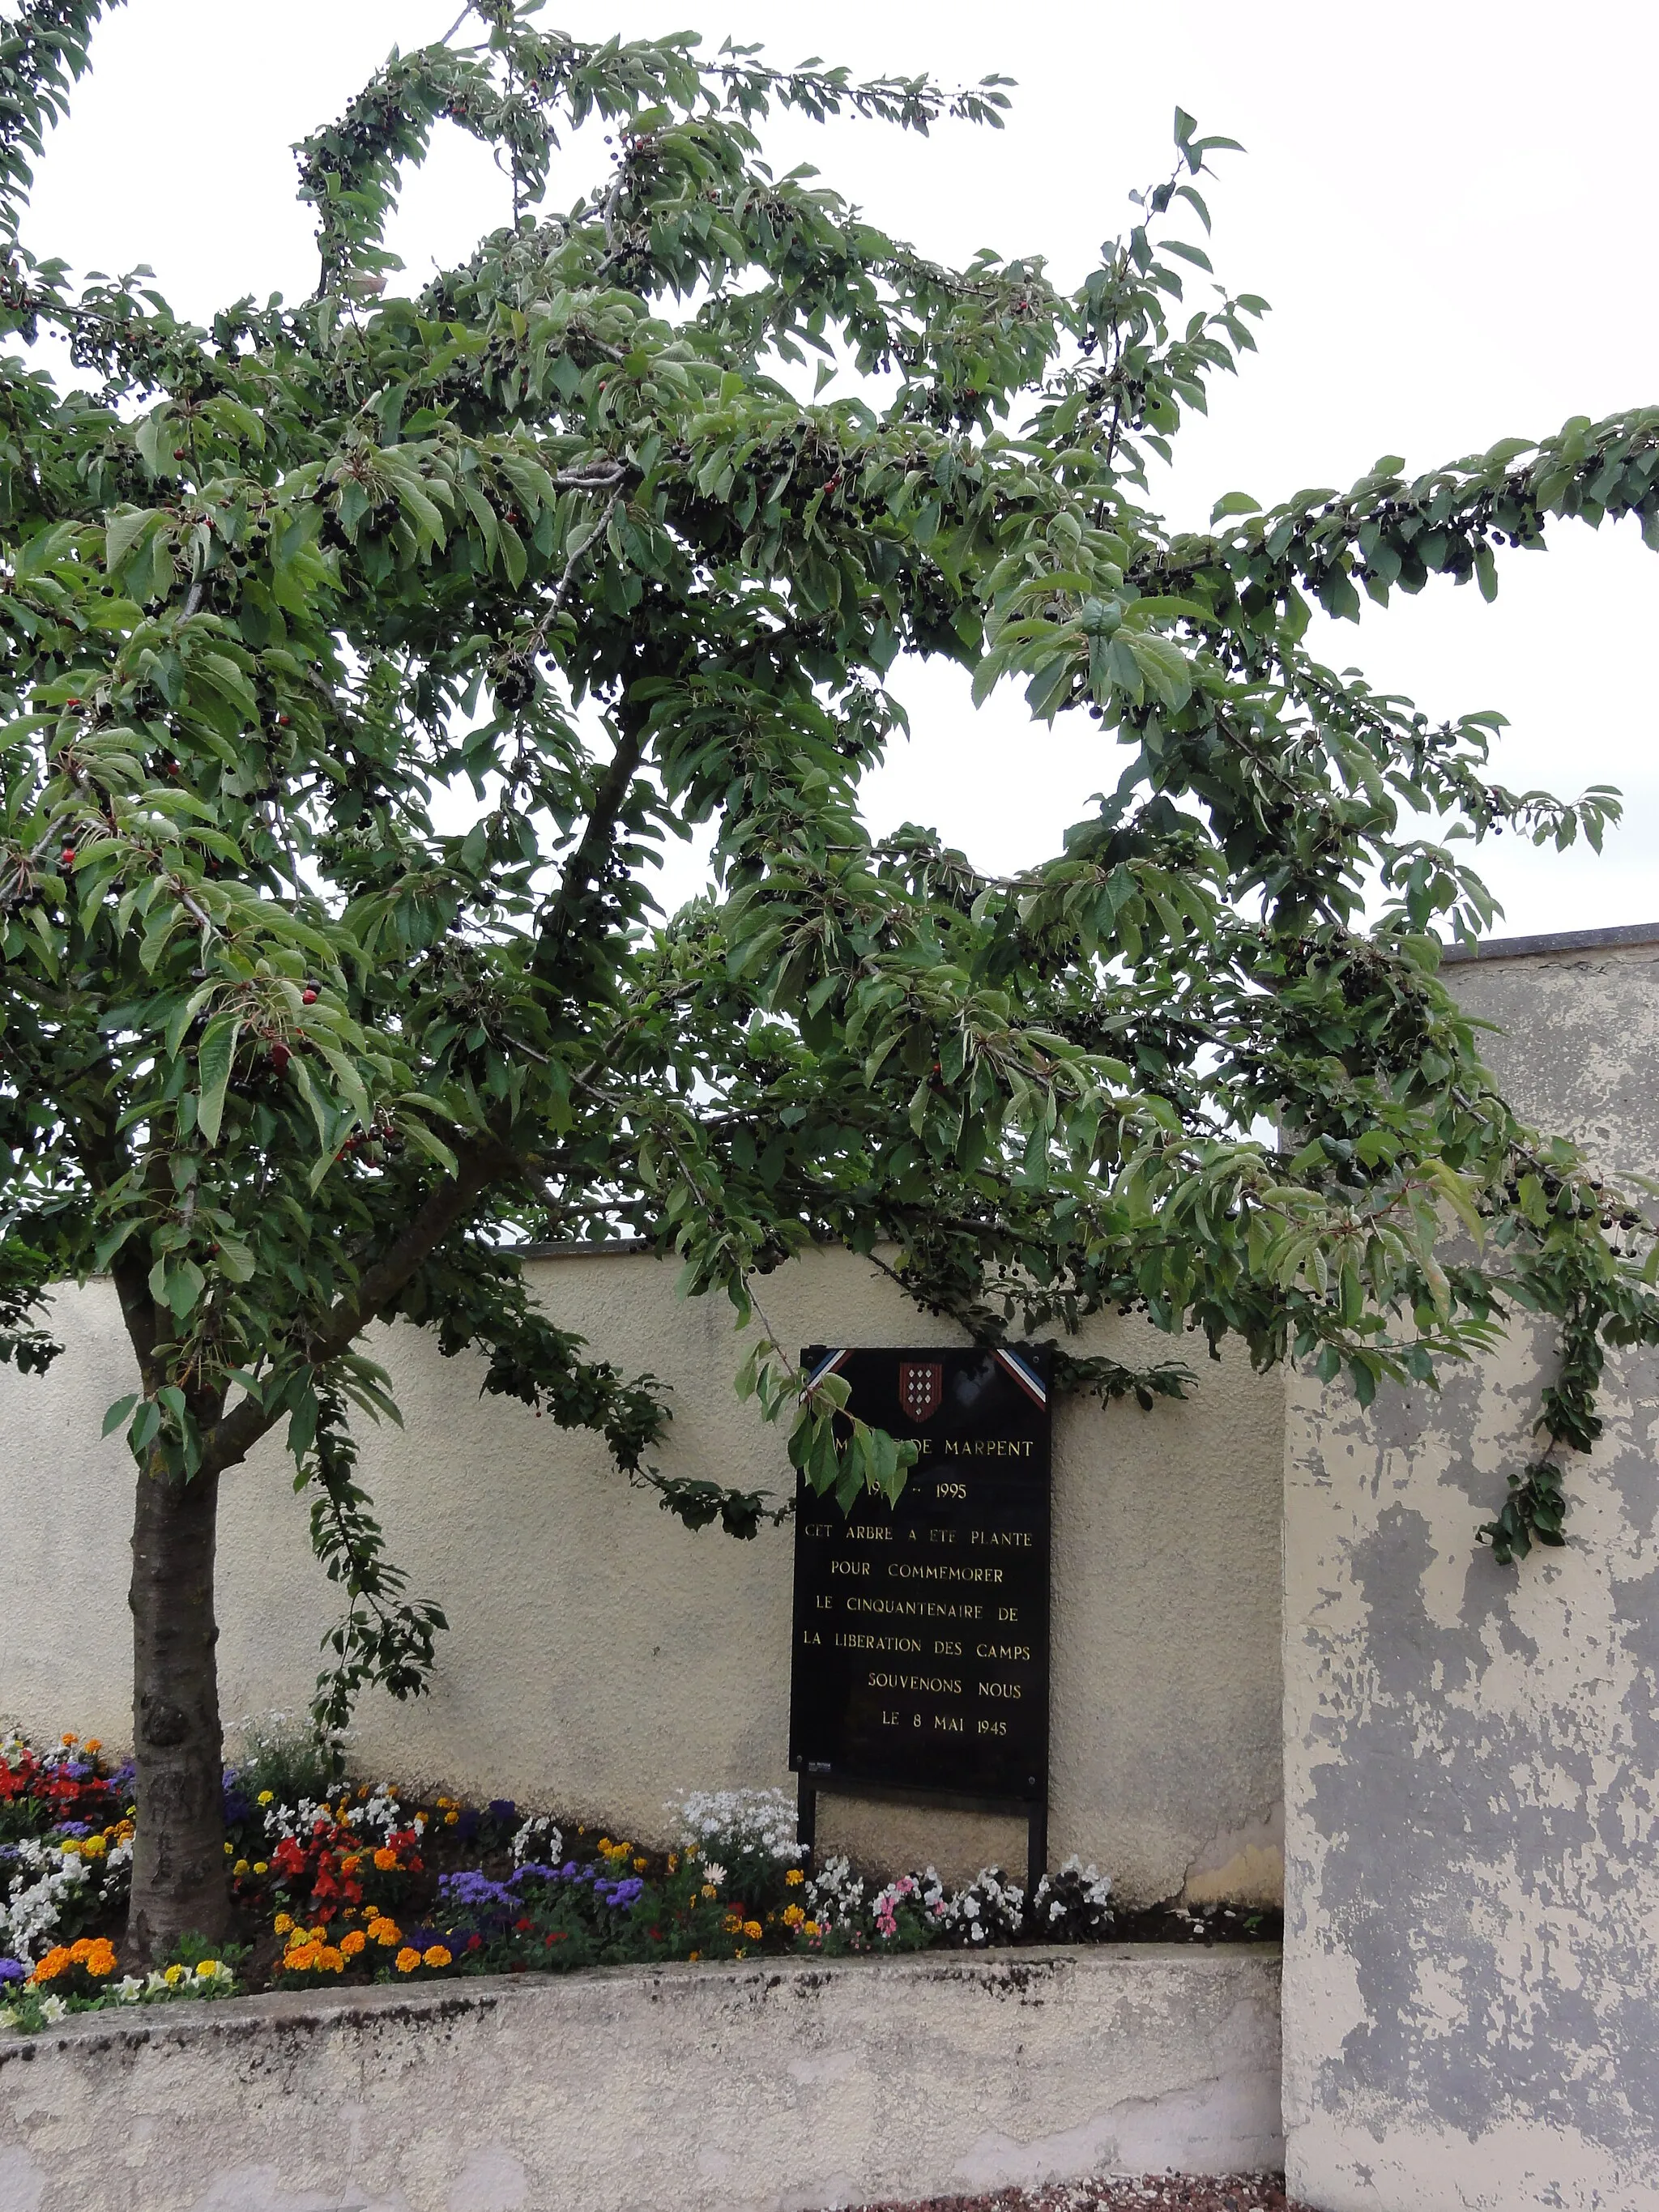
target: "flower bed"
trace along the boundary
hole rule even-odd
[[[15,1736],[0,1741],[0,2026],[27,2030],[94,2005],[165,2002],[269,1987],[298,1989],[635,1963],[738,1960],[753,1955],[878,1955],[933,1947],[1097,1941],[1125,1933],[1104,1877],[1072,1859],[1030,1898],[994,1867],[953,1890],[931,1868],[877,1883],[837,1856],[805,1868],[789,1798],[776,1790],[688,1795],[671,1807],[677,1840],[656,1849],[496,1800],[481,1808],[447,1796],[409,1797],[394,1784],[336,1782],[319,1749],[268,1737],[224,1778],[233,1936],[212,1950],[193,1940],[149,1976],[119,1976],[113,1942],[124,1923],[131,1856],[131,1766],[110,1765],[98,1743],[68,1736],[46,1752]]]

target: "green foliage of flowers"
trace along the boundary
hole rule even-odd
[[[496,1801],[480,1808],[445,1794],[421,1800],[387,1783],[352,1784],[333,1775],[320,1796],[278,1791],[273,1760],[296,1757],[293,1732],[281,1722],[248,1731],[249,1761],[223,1777],[226,1850],[241,1940],[214,1942],[187,1933],[149,1973],[121,1973],[110,1930],[118,1928],[131,1859],[132,1822],[119,1822],[113,1846],[61,1812],[72,1790],[78,1808],[130,1775],[73,1737],[42,1758],[15,1735],[0,1747],[0,1776],[37,1808],[26,1853],[0,1858],[0,1936],[19,1956],[0,1956],[0,2027],[32,2033],[82,2010],[221,1997],[253,1988],[312,1989],[628,1964],[699,1964],[766,1957],[880,1955],[933,1947],[1100,1940],[1115,1929],[1109,1881],[1072,1860],[1030,1897],[994,1868],[954,1888],[929,1869],[880,1882],[856,1872],[843,1856],[810,1865],[793,1836],[793,1805],[781,1791],[732,1790],[686,1795],[668,1809],[678,1841],[643,1845]],[[55,1849],[78,1869],[77,1851],[94,1852],[100,1880],[44,1887],[35,1877],[36,1856]]]

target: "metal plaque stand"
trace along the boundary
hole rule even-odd
[[[810,1857],[815,1856],[817,1797],[822,1790],[884,1802],[927,1805],[945,1810],[1024,1819],[1028,1830],[1027,1899],[1032,1900],[1048,1869],[1048,1801],[1014,1800],[864,1783],[851,1777],[823,1778],[801,1771],[798,1776],[797,1839]]]

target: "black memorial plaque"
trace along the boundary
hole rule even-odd
[[[838,1372],[849,1382],[851,1411],[921,1449],[897,1505],[864,1492],[849,1514],[798,1479],[789,1767],[816,1789],[874,1788],[1036,1809],[1047,1804],[1048,1734],[1050,1425],[1048,1351],[812,1349],[802,1354],[809,1376]]]

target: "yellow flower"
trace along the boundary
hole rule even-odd
[[[283,1912],[276,1916],[273,1923],[274,1931],[280,1936],[287,1936],[295,1927],[295,1923],[289,1914]]]
[[[262,1876],[269,1873],[269,1863],[262,1860],[253,1863],[252,1870],[255,1875]]]
[[[444,1818],[445,1825],[456,1825],[459,1820],[459,1812],[453,1809],[450,1809],[445,1813]]]
[[[176,1986],[182,1978],[185,1970],[182,1966],[176,1964],[168,1966],[164,1971],[164,1978],[170,1986]]]
[[[274,1792],[268,1789],[258,1793],[257,1803],[262,1807],[271,1803],[274,1800]]]
[[[802,1933],[809,1938],[817,1938],[821,1933],[819,1923],[813,1920],[806,1920],[804,1924]]]
[[[234,1848],[231,1843],[228,1841],[223,1844],[223,1850],[226,1856],[233,1856]]]
[[[410,1947],[406,1946],[398,1952],[393,1963],[399,1972],[406,1974],[414,1971],[421,1963],[421,1954]]]
[[[58,1847],[64,1856],[77,1856],[81,1855],[82,1844],[79,1839],[73,1838],[64,1838]]]
[[[787,1886],[793,1887],[801,1885],[805,1880],[804,1871],[799,1867],[792,1867],[787,1873],[785,1879]]]
[[[108,1847],[105,1837],[101,1835],[92,1835],[82,1841],[81,1852],[83,1857],[94,1859],[103,1856],[106,1852]]]
[[[782,1917],[785,1924],[792,1928],[798,1927],[803,1923],[805,1916],[803,1909],[799,1905],[792,1904],[784,1911]]]
[[[759,1942],[763,1934],[762,1925],[758,1921],[751,1919],[743,1923],[743,1931],[751,1942]]]
[[[101,1741],[94,1737],[87,1739],[82,1747],[85,1752],[94,1755],[102,1749]]]
[[[744,1948],[739,1947],[733,1954],[735,1959],[740,1960],[747,1955]]]
[[[672,1875],[678,1870],[678,1855],[672,1851],[668,1854],[666,1863],[668,1873]]]
[[[234,1863],[232,1871],[234,1875],[238,1878],[246,1876],[251,1873],[251,1863],[245,1858],[239,1858]]]
[[[704,1883],[702,1887],[701,1894],[706,1899],[713,1900],[718,1893],[714,1885],[708,1883]]]
[[[208,1960],[198,1962],[195,1970],[196,1978],[199,1980],[216,1978],[221,1971],[221,1962],[216,1960]]]
[[[700,1961],[702,1956],[700,1950],[693,1950],[689,1955],[689,1963],[696,1963]]]
[[[427,1948],[422,1955],[424,1963],[429,1967],[439,1968],[447,1966],[452,1961],[452,1953],[442,1944],[434,1944]]]

